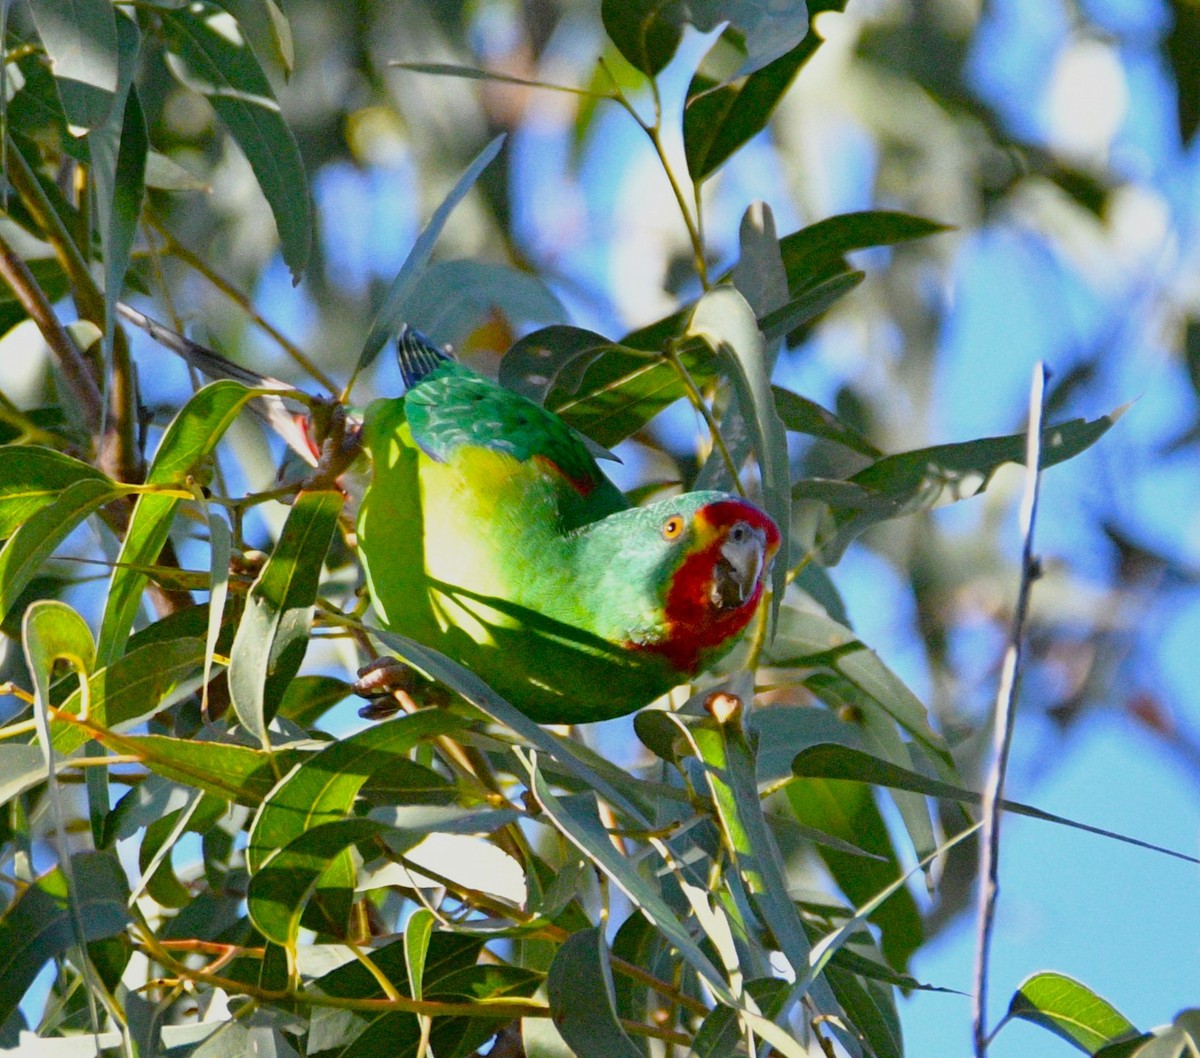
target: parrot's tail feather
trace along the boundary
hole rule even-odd
[[[397,339],[397,350],[400,369],[406,387],[411,388],[437,368],[440,364],[452,361],[451,357],[437,347],[419,331],[404,324],[401,329]]]

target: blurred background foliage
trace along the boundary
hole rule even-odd
[[[1091,417],[1137,402],[1101,447],[1046,478],[1045,577],[1037,587],[1021,719],[1025,776],[1046,776],[1071,752],[1073,732],[1094,713],[1118,714],[1133,737],[1178,758],[1188,779],[1200,777],[1198,538],[1200,391],[1200,6],[1192,0],[813,0],[812,52],[763,131],[703,183],[703,234],[713,276],[737,260],[738,221],[751,200],[768,201],[781,234],[854,209],[895,209],[953,227],[933,237],[852,256],[867,278],[819,320],[791,331],[775,380],[825,405],[877,451],[894,452],[1022,429],[1029,366],[1039,357],[1051,365],[1050,418]],[[605,36],[596,3],[421,0],[285,1],[286,23],[259,24],[254,50],[278,98],[312,188],[314,235],[307,264],[301,238],[281,254],[279,231],[307,229],[303,200],[266,202],[255,169],[222,128],[220,107],[184,85],[161,48],[140,50],[136,85],[151,148],[145,218],[128,279],[180,330],[261,371],[312,387],[283,346],[293,344],[340,384],[418,230],[475,154],[500,131],[509,135],[501,163],[489,166],[444,228],[426,288],[411,299],[412,321],[491,374],[508,346],[534,326],[563,320],[615,337],[652,323],[700,293],[692,242],[663,169],[643,131],[613,102],[515,84],[440,76],[396,63],[458,64],[523,79],[608,90],[598,57],[647,120],[655,104],[642,79]],[[834,617],[842,614],[916,690],[952,744],[965,784],[977,789],[990,709],[1016,581],[1015,474],[1001,471],[980,501],[884,522],[866,531],[837,571],[808,585]],[[620,445],[622,487],[691,478],[705,453],[694,413],[680,402]],[[18,311],[0,347],[2,390],[21,407],[51,405],[54,381],[40,336]],[[701,164],[684,152],[682,109],[692,72],[714,39],[691,29],[660,76],[664,151],[677,175]],[[144,401],[161,427],[187,393],[186,370],[136,334],[131,336]],[[935,900],[920,899],[928,938],[945,929],[971,900],[975,851],[968,841],[950,853]],[[845,478],[871,460],[841,444],[791,436],[792,478]],[[271,487],[280,450],[235,429],[243,461],[224,466],[233,490]],[[247,519],[247,541],[268,548],[283,514],[257,509]],[[636,753],[627,726],[589,736],[616,760]],[[354,396],[398,390],[394,369],[383,363]],[[36,83],[38,57],[12,53],[8,94],[19,100],[13,70]],[[10,43],[30,39],[30,12],[20,3],[8,9]],[[138,5],[169,27],[172,3]],[[184,564],[203,567],[207,556],[182,542]],[[23,662],[10,647],[5,665],[19,679]]]

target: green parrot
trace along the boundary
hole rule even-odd
[[[740,497],[716,491],[693,492],[634,509],[604,475],[582,436],[559,417],[446,356],[415,331],[405,328],[397,342],[406,394],[369,405],[362,440],[371,461],[371,476],[357,516],[358,545],[375,611],[384,627],[437,649],[476,673],[531,718],[542,723],[586,723],[627,714],[705,670],[729,651],[759,608],[765,576],[779,543],[779,528],[762,510]]]

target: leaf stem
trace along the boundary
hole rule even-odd
[[[713,444],[722,457],[734,487],[740,495],[744,496],[745,492],[738,471],[710,408],[698,386],[680,357],[676,343],[672,342],[666,346],[665,356],[677,373],[695,410],[701,415],[709,429]]]

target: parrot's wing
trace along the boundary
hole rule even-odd
[[[524,397],[510,391],[455,362],[445,362],[405,394],[406,413],[414,442],[431,458],[443,463],[452,460],[464,448],[482,448],[507,455],[566,485],[596,508],[595,517],[627,506],[620,493],[605,476],[581,436],[556,415]]]

